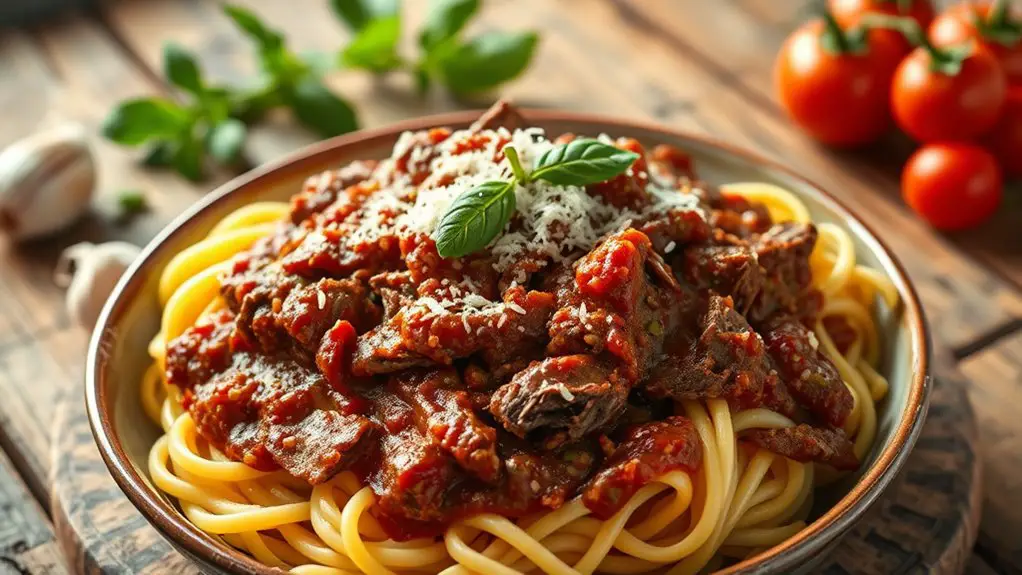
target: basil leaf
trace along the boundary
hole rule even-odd
[[[168,141],[158,141],[149,147],[142,159],[142,165],[150,167],[165,167],[171,165],[176,153],[176,144]]]
[[[179,146],[176,151],[173,161],[174,168],[181,174],[192,181],[200,181],[203,177],[203,149],[201,143],[193,134],[189,133],[180,141]]]
[[[204,88],[200,72],[194,56],[182,47],[174,43],[166,43],[163,48],[163,68],[166,78],[173,84],[192,94],[199,95],[203,93]]]
[[[144,212],[149,210],[149,205],[146,197],[144,193],[138,190],[123,190],[117,194],[117,201],[120,211],[120,216],[124,217],[139,213]]]
[[[229,164],[237,160],[244,145],[247,134],[246,126],[239,120],[233,118],[229,118],[214,126],[207,135],[207,147],[213,158],[222,163]]]
[[[366,69],[375,72],[382,72],[398,68],[401,62],[396,50],[400,34],[400,19],[397,15],[373,20],[359,32],[352,42],[341,52],[341,63],[349,67]]]
[[[625,172],[640,155],[593,139],[577,139],[567,144],[556,146],[545,153],[538,159],[530,176],[532,180],[541,179],[557,185],[571,185],[582,186],[605,181]]]
[[[348,103],[337,96],[323,85],[321,81],[312,76],[306,76],[294,85],[292,90],[287,94],[288,103],[297,118],[308,127],[324,137],[330,137],[349,132],[358,128],[358,122],[354,111]]]
[[[174,139],[188,124],[190,120],[187,112],[175,103],[160,98],[141,98],[122,102],[107,116],[102,125],[102,132],[105,137],[119,144],[130,146],[141,144],[152,139]]]
[[[439,223],[433,235],[439,255],[446,258],[462,257],[482,248],[499,235],[515,210],[516,202],[514,190],[516,185],[515,181],[489,181],[479,185],[467,192],[462,193],[450,206]]]
[[[434,47],[448,39],[455,37],[464,27],[470,18],[477,12],[480,5],[480,0],[434,0],[428,13],[419,37],[420,46],[428,52]]]
[[[439,63],[439,71],[444,84],[455,93],[469,93],[482,91],[493,88],[514,78],[524,71],[533,57],[538,40],[537,33],[518,33],[491,32],[475,38],[459,46],[444,56]]]
[[[397,15],[399,11],[398,0],[331,0],[331,6],[336,16],[353,32],[358,32],[367,26],[373,19]]]
[[[245,8],[236,5],[226,4],[223,7],[224,12],[235,24],[240,29],[247,35],[258,43],[263,48],[275,48],[283,45],[283,38],[281,34],[265,26],[256,14]]]

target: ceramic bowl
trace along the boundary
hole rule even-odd
[[[297,191],[307,176],[360,159],[386,157],[401,132],[437,126],[465,127],[478,117],[478,112],[464,112],[413,120],[388,127],[355,133],[324,141],[232,180],[212,193],[173,222],[150,243],[113,292],[93,334],[87,366],[86,399],[90,421],[100,452],[116,482],[142,514],[176,547],[210,573],[278,573],[194,527],[169,498],[155,489],[147,474],[147,452],[159,433],[140,408],[138,386],[149,360],[145,345],[158,330],[160,315],[156,284],[161,270],[175,254],[202,238],[222,216],[241,206],[259,200],[284,200]],[[797,535],[758,555],[728,568],[725,573],[805,573],[859,520],[896,477],[922,428],[930,385],[928,374],[929,342],[920,304],[902,266],[863,221],[816,185],[778,164],[722,143],[659,126],[595,116],[549,111],[525,110],[528,121],[554,135],[566,132],[591,135],[632,136],[647,144],[668,143],[690,152],[701,176],[709,182],[765,181],[790,189],[806,203],[815,222],[835,222],[851,232],[859,262],[883,272],[895,285],[902,301],[897,310],[882,310],[880,319],[884,343],[882,372],[890,381],[890,393],[880,404],[876,443],[858,473],[817,493],[812,523]]]

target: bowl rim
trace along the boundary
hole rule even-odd
[[[117,337],[115,327],[140,290],[145,268],[153,266],[153,258],[173,236],[183,233],[200,215],[215,209],[236,193],[255,186],[266,186],[302,171],[302,167],[335,154],[339,150],[396,138],[400,133],[440,126],[466,126],[478,118],[482,111],[470,110],[425,116],[371,129],[362,130],[311,144],[230,180],[210,192],[178,216],[150,241],[119,281],[105,304],[90,340],[85,377],[85,399],[90,426],[101,456],[118,486],[141,513],[173,545],[190,556],[233,573],[277,574],[281,572],[236,549],[214,543],[211,536],[200,530],[173,508],[163,494],[148,486],[134,466],[114,430],[113,415],[102,406],[113,406],[106,379],[110,348],[106,342]],[[815,200],[860,229],[852,231],[875,252],[883,255],[893,264],[885,267],[902,300],[901,306],[910,332],[910,351],[915,355],[907,403],[891,440],[846,495],[801,531],[769,549],[717,573],[721,574],[774,572],[795,567],[849,529],[860,518],[899,473],[923,427],[932,383],[929,374],[932,342],[918,295],[901,262],[868,224],[842,202],[814,182],[774,160],[714,138],[649,122],[585,113],[524,108],[520,112],[531,122],[568,122],[598,126],[621,131],[642,131],[695,142],[802,183]]]

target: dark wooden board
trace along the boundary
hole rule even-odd
[[[1022,400],[1022,332],[998,340],[993,346],[967,358],[961,364],[962,371],[971,381],[969,393],[980,422],[980,452],[985,463],[983,479],[985,498],[983,506],[983,526],[979,541],[980,551],[991,565],[1007,573],[1022,574],[1022,490],[1022,427],[1019,423]]]
[[[643,0],[486,0],[482,15],[469,30],[538,28],[544,36],[531,71],[504,91],[524,105],[572,109],[654,121],[702,133],[768,154],[817,180],[864,216],[905,263],[923,299],[937,339],[962,358],[980,351],[964,365],[971,381],[998,381],[996,393],[972,391],[986,438],[994,443],[983,452],[987,466],[1003,477],[1014,478],[1022,448],[1022,421],[1008,408],[1018,396],[1022,354],[1017,352],[1018,339],[1003,339],[984,349],[997,336],[1022,327],[1022,292],[1018,291],[1020,241],[1011,210],[980,232],[952,237],[939,236],[915,219],[897,197],[897,164],[908,148],[896,140],[874,153],[837,153],[815,145],[786,122],[769,94],[770,64],[777,44],[803,18],[803,0]],[[125,239],[143,244],[174,216],[227,175],[217,173],[205,184],[191,185],[171,174],[138,170],[131,154],[92,136],[101,174],[96,213],[58,239],[16,247],[0,242],[0,424],[0,443],[33,495],[47,508],[54,460],[61,458],[49,435],[59,397],[79,398],[86,337],[65,316],[60,292],[49,280],[59,249],[77,240]],[[171,39],[198,51],[209,74],[222,82],[242,80],[251,74],[250,45],[222,18],[215,3],[199,0],[104,0],[98,12],[73,15],[25,32],[0,31],[0,109],[5,111],[0,147],[45,126],[72,119],[93,130],[117,100],[141,94],[169,93],[159,78],[160,44]],[[440,90],[418,99],[406,74],[375,80],[355,71],[332,75],[328,82],[357,105],[365,126],[485,103],[455,101]],[[243,0],[286,33],[297,50],[337,50],[347,34],[328,12],[326,0]],[[986,500],[987,516],[999,518],[984,524],[981,552],[1001,567],[1022,568],[1017,534],[1022,532],[1022,501],[1012,495],[1008,479],[993,480],[988,472],[986,484],[998,489]],[[313,139],[283,119],[256,129],[245,151],[253,164],[266,162]],[[114,225],[105,213],[114,194],[129,187],[147,192],[154,210],[126,225]],[[405,43],[414,54],[413,30],[424,14],[425,0],[405,0]],[[110,552],[110,558],[129,554],[141,540]],[[64,540],[71,552],[79,548],[73,537]]]
[[[19,477],[10,461],[0,451],[0,575],[13,574],[34,574],[61,575],[67,572],[51,526],[37,503]]]

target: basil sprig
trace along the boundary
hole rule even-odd
[[[583,186],[606,181],[628,170],[640,155],[593,139],[577,139],[569,143],[553,147],[537,159],[531,173],[526,173],[520,163],[517,150],[508,144],[503,150],[514,174],[510,180],[495,180],[484,182],[458,196],[442,217],[433,234],[439,255],[445,258],[463,257],[484,247],[500,234],[516,209],[515,188],[540,179],[561,186]]]

